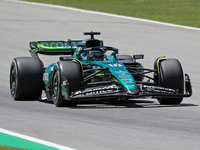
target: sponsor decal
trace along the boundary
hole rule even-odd
[[[78,42],[71,42],[71,46],[70,46],[68,42],[61,42],[63,41],[58,42],[54,41],[55,42],[41,42],[39,43],[39,47],[47,49],[59,49],[68,48],[75,47],[76,46]]]
[[[118,70],[120,71],[115,71],[116,74],[127,74],[127,71],[126,71]]]
[[[113,92],[117,92],[119,88],[119,87],[115,85],[109,85],[111,86],[102,87],[90,88],[83,90],[78,91],[73,94],[73,96],[82,96],[93,95],[104,94]]]
[[[117,76],[122,79],[125,80],[131,80],[132,78],[133,77],[128,74],[124,74],[120,75],[118,74]]]
[[[122,65],[118,63],[113,63],[115,64],[107,64],[111,67],[122,67]]]
[[[133,55],[133,58],[136,59],[143,59],[144,57],[144,55]]]
[[[174,90],[169,88],[160,87],[156,86],[142,85],[142,90],[143,90],[147,92],[163,93],[173,94],[177,94],[177,91]]]
[[[65,86],[67,85],[67,82],[65,81],[64,80],[62,85]]]
[[[128,85],[129,89],[135,89],[136,86],[134,85]]]
[[[98,66],[92,66],[93,69],[100,69],[102,67]]]
[[[42,47],[40,48],[64,48],[68,46],[68,43],[60,42],[42,42],[40,46]]]
[[[60,60],[71,61],[72,59],[72,57],[70,56],[62,56],[61,55]]]
[[[48,73],[44,73],[43,76],[43,81],[48,81],[49,79],[49,74]]]
[[[122,80],[127,83],[132,83],[134,81],[132,80]]]

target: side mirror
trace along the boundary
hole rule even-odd
[[[133,55],[133,60],[136,61],[136,59],[144,59],[144,55],[142,54],[138,55]]]

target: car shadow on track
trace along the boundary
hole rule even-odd
[[[187,103],[183,103],[176,105],[161,105],[157,102],[156,101],[138,100],[127,100],[125,101],[121,101],[109,103],[105,103],[89,102],[82,102],[75,107],[72,107],[72,109],[102,109],[119,108],[153,108],[170,107],[185,107],[198,106],[198,105]]]
[[[76,107],[70,107],[62,106],[64,107],[74,109],[103,109],[120,108],[153,108],[170,107],[183,107],[200,106],[198,105],[197,105],[189,103],[184,103],[184,102],[180,104],[176,105],[161,105],[156,101],[146,100],[142,100],[138,99],[136,100],[124,100],[116,101],[118,100],[104,101],[98,101],[92,100],[84,101],[80,101]],[[54,105],[52,101],[44,100],[40,100],[38,101],[43,103],[50,104]],[[37,101],[39,100],[34,100],[32,101]]]

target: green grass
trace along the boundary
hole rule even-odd
[[[25,149],[13,147],[0,145],[0,150],[25,150]]]
[[[24,1],[46,3],[66,6],[84,9],[87,10],[91,10],[116,14],[134,17],[147,19],[176,24],[196,27],[200,27],[200,0],[26,0]]]

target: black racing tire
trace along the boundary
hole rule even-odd
[[[160,78],[161,86],[168,88],[174,89],[174,90],[178,91],[179,94],[183,94],[184,92],[184,79],[182,67],[180,63],[177,59],[168,59],[161,61],[160,66]],[[166,104],[164,105],[171,104],[180,104],[182,102],[183,98],[158,98],[158,102],[161,104]]]
[[[117,55],[117,59],[122,62],[129,62],[133,61],[133,60],[132,56],[128,55]]]
[[[10,73],[10,86],[11,96],[12,96],[14,100],[28,100],[39,99],[41,96],[42,91],[44,88],[44,84],[42,79],[43,75],[43,67],[41,62],[38,58],[30,57],[17,57],[19,58],[14,58],[11,64]]]
[[[78,103],[78,101],[71,100],[67,100],[63,98],[62,93],[61,82],[62,77],[66,78],[68,82],[68,91],[69,91],[68,95],[70,96],[72,92],[74,92],[80,90],[81,86],[81,69],[79,64],[75,62],[71,61],[61,61],[57,62],[54,68],[54,70],[52,82],[52,91],[53,103],[58,107],[64,107],[62,106],[71,107],[75,107]]]

